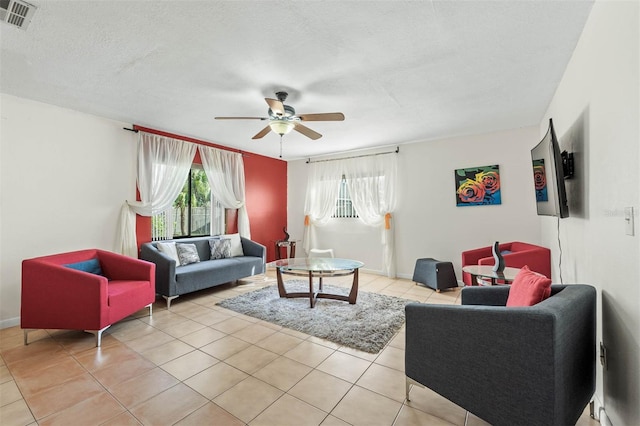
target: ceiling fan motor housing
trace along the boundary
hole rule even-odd
[[[284,114],[281,116],[279,116],[269,108],[268,111],[268,115],[273,119],[282,118],[286,117],[287,118],[295,116],[295,109],[288,105],[284,105],[283,103]]]

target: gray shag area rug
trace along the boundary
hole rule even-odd
[[[330,341],[338,344],[370,353],[378,353],[395,334],[405,321],[405,306],[410,300],[379,294],[359,291],[356,304],[352,305],[345,301],[319,298],[312,310],[308,298],[279,298],[277,286],[269,286],[216,303],[219,306]],[[298,280],[285,281],[285,287],[288,292],[301,292],[308,291],[308,281]],[[350,288],[338,287],[324,284],[324,292],[347,295]]]

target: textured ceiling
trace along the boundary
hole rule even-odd
[[[215,121],[214,116],[266,116],[268,107],[264,99],[285,88],[290,94],[287,102],[299,113],[344,112],[345,122],[315,122],[306,124],[324,136],[315,142],[294,131],[283,138],[283,159],[291,159],[506,129],[538,124],[568,63],[592,6],[592,1],[161,1],[31,1],[39,8],[26,31],[1,24],[1,92],[126,122],[167,131],[273,157],[279,157],[279,136],[272,133],[257,141],[250,138],[265,126],[265,121]]]

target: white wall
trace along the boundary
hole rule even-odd
[[[562,146],[579,154],[578,179],[568,191],[579,189],[580,199],[577,204],[583,208],[583,213],[560,221],[560,237],[563,251],[562,266],[565,281],[592,284],[599,289],[598,340],[607,345],[609,366],[607,370],[598,367],[597,398],[604,404],[607,415],[614,425],[640,425],[640,252],[640,205],[640,148],[640,68],[640,3],[636,1],[617,2],[596,1],[577,47],[542,123],[540,131],[546,130],[546,118],[552,117]],[[542,225],[544,243],[554,248],[553,255],[557,269],[559,252],[556,248],[557,226],[555,220],[543,220]],[[623,209],[630,206],[635,208],[635,236],[626,236]]]
[[[536,244],[541,242],[539,220],[536,211],[530,149],[540,140],[537,126],[488,134],[401,145],[398,156],[399,168],[398,208],[394,216],[398,277],[411,278],[417,258],[430,257],[453,262],[459,280],[461,280],[461,251],[468,249],[491,245],[494,241],[524,241]],[[382,253],[380,243],[380,231],[369,228],[352,219],[334,219],[330,225],[320,230],[319,239],[325,248],[333,248],[337,256],[364,260],[366,270],[377,272],[382,270]],[[502,204],[493,206],[456,207],[454,169],[488,165],[499,164],[502,189]],[[303,231],[303,211],[308,165],[303,161],[289,162],[288,176],[289,194],[288,229],[293,239],[301,239]]]
[[[0,98],[0,201],[0,328],[17,324],[20,312],[21,260],[31,257],[87,248],[98,248],[113,250],[119,210],[125,199],[135,199],[135,134],[121,129],[131,124],[117,122],[57,107],[2,94]]]

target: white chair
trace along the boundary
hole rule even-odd
[[[309,253],[309,257],[328,257],[333,258],[334,254],[333,249],[320,249],[312,248]]]

